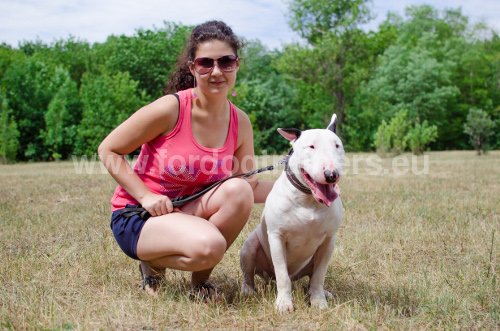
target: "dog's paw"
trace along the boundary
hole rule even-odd
[[[324,292],[326,299],[330,301],[334,300],[335,297],[333,296],[335,295],[330,292],[326,290],[324,290]]]
[[[319,299],[315,300],[311,299],[311,306],[318,309],[326,309],[328,306],[326,299]]]
[[[282,313],[286,313],[293,312],[294,309],[291,297],[290,295],[278,295],[277,299],[276,300],[275,306],[278,312]]]
[[[245,283],[244,282],[241,286],[241,292],[242,296],[246,297],[250,297],[255,295],[256,293],[255,289],[251,286]]]
[[[326,294],[324,290],[322,293],[315,294],[311,294],[310,301],[312,307],[319,309],[326,309],[328,306],[325,294]]]

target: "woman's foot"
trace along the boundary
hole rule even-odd
[[[192,289],[190,295],[193,300],[197,300],[201,301],[205,303],[214,302],[221,302],[223,298],[221,294],[220,294],[215,286],[211,283],[207,281],[202,281],[197,284],[192,284]]]
[[[142,289],[146,291],[149,295],[153,296],[157,296],[161,283],[165,278],[165,269],[158,269],[151,266],[146,262],[142,261],[139,266],[141,277],[141,281]]]

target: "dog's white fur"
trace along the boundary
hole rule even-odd
[[[247,295],[254,294],[254,275],[267,276],[276,279],[278,295],[275,304],[278,311],[283,312],[293,311],[291,288],[291,281],[306,276],[310,277],[309,290],[311,306],[323,309],[327,307],[326,296],[331,295],[324,290],[324,282],[328,264],[334,249],[336,233],[340,225],[343,214],[343,207],[339,196],[332,201],[324,201],[316,195],[305,194],[292,185],[283,172],[274,185],[267,199],[261,219],[261,222],[244,243],[240,253],[240,262],[243,273],[242,294]],[[291,141],[294,152],[289,159],[289,167],[302,184],[307,186],[307,182],[304,178],[304,171],[317,183],[336,186],[336,181],[329,184],[325,178],[325,170],[336,171],[340,176],[344,159],[344,152],[341,140],[334,132],[336,118],[335,113],[327,129],[315,129],[303,131],[298,138],[294,135],[280,129],[278,130],[283,136]]]

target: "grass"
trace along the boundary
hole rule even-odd
[[[471,152],[429,152],[427,174],[399,174],[393,166],[394,159],[378,160],[379,176],[373,173],[372,154],[350,154],[351,166],[340,184],[346,215],[338,236],[337,245],[327,273],[326,287],[336,294],[327,311],[318,311],[308,306],[305,279],[294,284],[295,313],[288,315],[277,314],[274,309],[275,285],[257,280],[259,295],[247,301],[240,297],[239,247],[257,223],[263,206],[255,206],[249,223],[213,274],[212,279],[225,293],[225,303],[207,305],[191,301],[188,295],[189,273],[177,271],[167,271],[167,281],[158,298],[149,297],[139,289],[138,263],[125,256],[115,243],[109,227],[109,200],[115,185],[110,175],[76,174],[73,162],[0,165],[0,329],[51,329],[55,330],[88,329],[301,329],[498,329],[500,316],[498,277],[500,214],[500,151],[477,157]]]

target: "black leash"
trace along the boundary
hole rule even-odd
[[[226,181],[233,178],[247,178],[256,174],[263,173],[261,172],[274,170],[275,166],[274,165],[270,165],[265,167],[241,174],[232,175],[217,181],[211,184],[193,195],[178,197],[171,200],[173,207],[179,207],[184,205],[191,201],[193,201],[212,189],[220,185]],[[127,207],[121,210],[121,215],[128,219],[132,216],[139,215],[141,219],[145,221],[151,217],[151,214],[140,205],[132,206],[127,205]],[[288,154],[287,156],[278,162],[278,164],[282,164],[286,162],[289,156]]]

